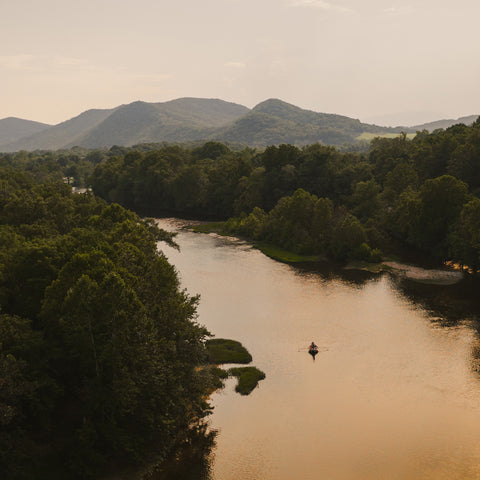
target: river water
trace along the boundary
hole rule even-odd
[[[364,272],[340,271],[328,265],[296,267],[273,261],[246,243],[233,238],[202,234],[181,230],[176,239],[181,252],[161,244],[161,249],[178,270],[183,285],[190,294],[200,294],[199,322],[218,338],[231,338],[240,341],[253,355],[253,364],[266,373],[266,379],[246,398],[235,393],[233,380],[211,398],[215,411],[210,418],[210,427],[219,431],[211,458],[209,480],[280,480],[463,479],[480,479],[480,412],[479,339],[475,309],[457,294],[459,287],[435,287],[407,285],[387,274],[373,276]],[[313,339],[322,349],[315,360],[303,350]],[[183,222],[164,218],[158,225],[170,231],[179,229]]]

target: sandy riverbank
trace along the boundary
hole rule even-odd
[[[452,285],[458,283],[463,279],[464,275],[462,271],[449,269],[426,269],[421,267],[393,261],[386,261],[379,264],[369,264],[362,262],[353,262],[346,267],[348,269],[358,269],[378,273],[385,271],[417,282],[438,285]]]
[[[424,283],[444,285],[449,285],[457,283],[463,279],[463,272],[458,270],[436,269],[427,269],[420,267],[392,261],[387,261],[382,263],[395,273],[412,280]]]

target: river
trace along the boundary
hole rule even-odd
[[[462,479],[480,479],[480,411],[479,340],[475,308],[450,308],[457,299],[458,287],[434,287],[406,285],[388,274],[376,275],[338,270],[326,264],[303,268],[275,262],[244,242],[231,238],[180,230],[176,239],[181,252],[161,244],[161,249],[178,270],[182,284],[190,294],[201,294],[197,320],[217,337],[237,339],[253,354],[253,364],[266,373],[266,379],[246,398],[235,393],[233,380],[211,398],[215,411],[209,421],[212,429],[219,430],[210,460],[209,480],[281,480]],[[183,222],[172,219],[161,219],[158,224],[167,230],[178,230]],[[303,350],[313,340],[321,347],[315,361]]]

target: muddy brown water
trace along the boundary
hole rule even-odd
[[[158,224],[167,230],[176,231],[180,252],[161,244],[161,249],[178,270],[182,284],[190,294],[200,294],[199,322],[218,338],[231,338],[241,341],[253,356],[253,364],[266,373],[266,379],[247,398],[236,394],[232,380],[211,398],[215,411],[209,421],[212,429],[218,430],[215,447],[209,457],[210,473],[202,476],[202,480],[291,480],[336,479],[340,480],[403,479],[480,479],[480,378],[478,370],[479,340],[475,307],[459,311],[454,305],[462,285],[449,288],[404,286],[388,274],[374,276],[363,272],[343,272],[326,264],[305,267],[286,265],[270,259],[246,243],[233,238],[182,231],[183,221],[163,218]],[[302,350],[313,340],[321,347],[316,360]]]

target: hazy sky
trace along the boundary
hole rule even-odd
[[[252,107],[265,99],[274,97],[314,111],[343,114],[364,120],[378,119],[383,115],[408,112],[412,122],[480,113],[480,0],[332,0],[1,0],[0,31],[0,118],[11,116],[57,124],[90,108],[108,108],[138,100],[161,102],[181,97],[219,98]]]

